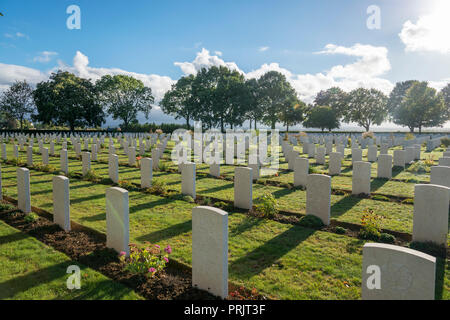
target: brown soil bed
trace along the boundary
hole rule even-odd
[[[72,222],[72,228],[71,232],[66,232],[52,222],[41,216],[33,222],[28,222],[24,220],[25,215],[16,210],[0,212],[0,218],[12,227],[32,236],[38,240],[65,254],[73,260],[100,272],[106,276],[131,288],[147,299],[168,300],[217,300],[218,298],[205,291],[192,287],[192,276],[190,268],[171,259],[165,269],[151,278],[140,275],[133,275],[124,270],[124,264],[119,261],[117,253],[113,250],[106,247],[105,235],[76,224]],[[229,289],[230,295],[227,299],[266,299],[259,295],[255,290],[251,291],[245,288],[230,284]]]

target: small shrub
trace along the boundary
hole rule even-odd
[[[380,241],[384,243],[394,243],[395,241],[395,237],[393,235],[386,233],[381,233],[380,237]]]
[[[434,158],[432,154],[431,154],[429,155],[428,155],[424,161],[424,164],[429,167],[433,166],[434,164]]]
[[[183,200],[190,203],[195,203],[195,201],[191,196],[187,195],[185,195],[184,197],[183,195]]]
[[[36,213],[32,212],[28,213],[30,214],[25,215],[24,220],[28,223],[32,223],[36,221],[39,217]]]
[[[77,175],[74,171],[70,171],[65,175],[69,178],[77,178]]]
[[[270,193],[266,193],[257,200],[256,209],[259,213],[260,213],[265,217],[272,217],[276,214],[278,213],[277,204],[277,202],[274,196]]]
[[[167,171],[168,169],[168,167],[167,163],[160,161],[158,167],[160,172],[161,171]]]
[[[218,201],[220,202],[215,202],[213,206],[219,208],[223,210],[226,210],[229,206],[229,204],[223,201]]]
[[[411,165],[406,171],[413,173],[422,174],[430,172],[430,167],[423,161],[417,161],[417,162]]]
[[[211,198],[207,197],[204,197],[202,201],[203,205],[207,206],[211,206],[212,202]]]
[[[320,228],[324,225],[322,221],[319,217],[312,215],[306,215],[299,220],[299,225],[309,228],[318,229]]]
[[[450,145],[450,138],[448,137],[443,137],[445,138],[441,138],[441,144],[446,148],[448,148]]]
[[[335,228],[335,232],[338,234],[345,234],[347,230],[345,230],[347,229],[339,226],[338,226],[336,227]]]
[[[374,213],[372,209],[368,209],[363,215],[361,219],[361,228],[359,234],[360,238],[368,240],[372,240],[376,241],[380,239],[381,233],[381,226],[383,217]]]
[[[83,176],[83,180],[85,180],[97,183],[101,181],[101,177],[93,170],[91,169]]]
[[[126,190],[134,189],[134,186],[132,182],[127,180],[120,180],[119,179],[118,184],[121,188],[128,189]]]
[[[152,193],[159,195],[166,195],[167,193],[167,188],[166,183],[160,180],[154,180],[151,187],[147,189],[147,192]]]
[[[126,264],[125,269],[129,272],[133,274],[137,274],[144,275],[148,277],[152,277],[158,272],[164,269],[169,261],[168,257],[172,250],[169,244],[164,250],[164,254],[161,250],[159,245],[149,246],[144,248],[140,248],[133,244],[130,244],[130,255],[127,259],[125,252],[121,252],[119,256],[120,261]]]

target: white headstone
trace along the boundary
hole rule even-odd
[[[248,210],[252,208],[252,169],[247,167],[236,167],[234,177],[234,206],[238,208],[248,209]]]
[[[69,184],[69,179],[64,176],[53,176],[53,219],[54,223],[60,226],[66,231],[70,231],[70,207]]]
[[[424,242],[433,242],[439,245],[446,245],[447,243],[448,224],[450,197],[450,188],[444,186],[429,184],[416,184],[414,194],[413,236],[413,241]]]
[[[183,195],[188,195],[195,199],[196,197],[196,164],[191,162],[187,162],[187,163],[182,164],[181,183],[181,191]]]
[[[366,243],[363,248],[362,281],[362,300],[433,300],[435,295],[435,284],[436,258],[421,252],[407,248],[393,245],[377,243]]]
[[[201,206],[192,209],[192,285],[222,298],[228,297],[228,214],[224,211],[217,208]]]
[[[297,157],[295,160],[294,173],[294,186],[299,186],[306,187],[307,182],[307,178],[309,171],[309,160],[306,158]]]
[[[152,166],[153,168],[152,159],[150,158],[142,158],[141,161],[141,188],[147,188],[151,187],[152,183]]]
[[[117,187],[112,187],[107,189],[106,190],[106,228],[107,238],[106,245],[108,248],[112,248],[118,252],[124,251],[128,256],[130,252],[129,247],[129,198],[127,190]]]
[[[331,177],[327,175],[319,174],[309,174],[307,179],[306,206],[306,215],[313,215],[319,217],[325,225],[330,225],[330,215],[331,193]]]
[[[17,175],[18,201],[18,207],[23,213],[27,214],[31,212],[31,207],[30,184],[30,172],[27,168],[23,168],[19,167],[16,171]]]

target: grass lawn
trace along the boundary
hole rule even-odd
[[[133,300],[143,299],[132,290],[112,280],[93,270],[72,261],[65,255],[56,251],[35,239],[0,221],[0,246],[1,250],[0,261],[0,299],[28,300],[28,299],[51,300],[56,299],[60,300],[67,299],[129,299]],[[81,270],[81,289],[67,290],[66,282],[69,276],[66,272],[69,265],[78,265]]]
[[[263,294],[281,299],[360,299],[362,248],[364,241],[350,237],[251,217],[239,212],[229,212],[229,279],[250,288],[255,288]],[[133,190],[129,193],[130,205],[130,241],[137,243],[148,241],[162,245],[170,244],[174,249],[173,258],[191,264],[191,210],[195,205],[176,198],[165,198]],[[369,208],[386,217],[383,226],[389,229],[412,233],[412,206],[399,203],[332,195],[332,218],[342,221],[359,223],[363,211]],[[102,232],[106,232],[105,209],[105,191],[108,186],[75,179],[70,179],[71,219]],[[276,196],[280,209],[303,213],[305,209],[306,191],[253,184],[254,199],[268,191]],[[31,170],[31,205],[53,212],[51,174]],[[197,194],[223,199],[233,200],[233,182],[201,176],[197,178]],[[16,199],[16,167],[2,163],[4,193]],[[438,281],[438,298],[450,299],[450,271],[448,266],[441,266],[441,277]],[[154,179],[165,181],[170,189],[180,190],[180,174],[154,171]],[[140,169],[120,166],[119,178],[140,183]],[[107,177],[108,164],[93,162],[91,166],[98,174]],[[69,159],[69,170],[81,172],[81,161]],[[335,184],[344,186],[350,177],[339,176]],[[50,158],[52,166],[59,167],[59,158]],[[223,166],[225,172],[232,174],[234,170],[233,166]],[[207,166],[200,165],[197,172],[207,172]],[[41,162],[40,155],[34,155],[35,163]],[[121,154],[119,162],[127,162],[126,157]],[[104,152],[99,158],[106,157]]]

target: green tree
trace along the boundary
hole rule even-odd
[[[330,130],[340,127],[340,122],[336,115],[336,111],[332,108],[328,106],[314,106],[308,111],[306,121],[303,122],[303,126],[307,128],[319,128],[323,131],[326,129]]]
[[[395,111],[393,120],[397,125],[407,126],[412,133],[416,127],[419,129],[419,133],[421,133],[423,127],[432,127],[441,126],[450,119],[442,95],[439,95],[435,89],[428,87],[428,82],[416,82],[408,89],[404,98],[400,106]]]
[[[406,95],[407,91],[413,84],[419,82],[415,80],[407,80],[409,81],[397,82],[394,88],[391,92],[387,103],[387,107],[390,118],[392,120],[395,112],[397,111]]]
[[[223,66],[217,67],[213,66],[208,69],[204,68],[198,72],[192,85],[192,94],[193,102],[196,106],[193,116],[195,120],[201,120],[207,128],[215,127],[219,127],[223,132],[226,124],[231,126],[240,125],[245,121],[247,112],[248,104],[250,98],[243,75],[237,71],[233,71]]]
[[[363,127],[367,131],[369,131],[371,125],[379,125],[387,118],[387,97],[380,91],[372,88],[372,89],[359,88],[350,92],[347,101],[348,107],[348,111],[344,117],[344,122],[354,122]]]
[[[450,83],[448,83],[440,92],[440,94],[442,98],[444,101],[445,106],[448,114],[449,119],[450,117]]]
[[[342,118],[346,114],[347,110],[347,104],[348,94],[338,87],[333,87],[326,90],[323,90],[318,93],[315,98],[314,103],[317,106],[328,106],[334,111],[335,115],[338,120]]]
[[[152,107],[151,105],[154,101],[154,98],[152,94],[151,88],[144,86],[143,82],[130,76],[124,75],[105,75],[95,83],[99,94],[100,100],[105,107],[108,113],[112,115],[113,119],[122,119],[124,130],[127,130],[130,123],[137,122],[137,116],[139,112],[143,112],[147,120]]]
[[[291,98],[285,100],[282,106],[279,114],[279,118],[283,123],[286,127],[286,131],[289,132],[289,127],[302,122],[304,118],[304,112],[306,107],[305,103],[301,101],[297,98],[289,97]]]
[[[33,95],[38,114],[32,118],[45,124],[58,125],[68,125],[71,131],[77,127],[92,126],[90,127],[100,126],[104,121],[105,115],[99,103],[95,86],[87,79],[80,78],[69,72],[60,71],[52,73],[49,80],[38,83]]]
[[[247,116],[250,123],[250,130],[252,127],[252,121],[253,121],[255,131],[257,128],[257,122],[262,120],[264,112],[261,102],[262,90],[258,83],[257,79],[252,78],[246,81],[245,85],[247,89],[248,95],[248,105]]]
[[[17,81],[10,86],[3,94],[0,99],[0,104],[4,112],[9,115],[10,118],[18,119],[20,125],[20,129],[23,129],[24,121],[27,117],[33,113],[35,109],[35,106],[33,96],[33,88],[25,81]]]
[[[190,128],[190,120],[193,116],[195,112],[196,105],[193,98],[192,93],[192,84],[195,79],[195,75],[190,75],[181,78],[174,84],[172,85],[171,90],[167,91],[162,100],[160,104],[162,111],[175,117],[175,119],[184,118],[186,122],[187,127]]]
[[[276,71],[269,71],[262,76],[258,81],[261,92],[261,102],[264,112],[262,120],[266,125],[270,125],[272,129],[274,129],[280,113],[286,101],[292,99],[296,98],[296,94],[295,90],[286,79],[284,75]]]

